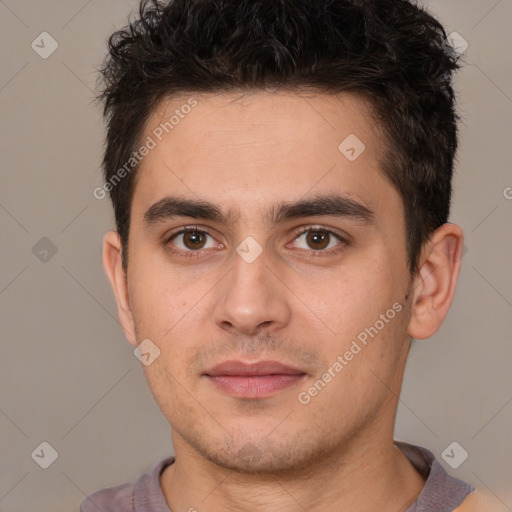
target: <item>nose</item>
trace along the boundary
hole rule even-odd
[[[222,282],[222,286],[214,308],[214,322],[221,328],[229,331],[233,334],[257,335],[263,332],[270,333],[282,328],[290,321],[291,313],[288,290],[276,276],[277,271],[270,267],[271,263],[264,250],[257,259],[249,263],[237,254],[234,255],[233,268]]]

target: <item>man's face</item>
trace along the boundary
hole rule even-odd
[[[187,101],[164,102],[147,123],[143,141],[149,136],[157,143],[142,162],[133,198],[129,242],[128,289],[137,343],[149,338],[160,350],[160,356],[144,369],[152,394],[171,425],[175,445],[230,469],[261,472],[292,470],[347,449],[365,432],[365,442],[378,444],[392,433],[397,399],[409,343],[406,333],[410,310],[405,300],[410,284],[407,261],[404,212],[400,196],[378,168],[384,147],[365,102],[351,95],[303,97],[289,93],[258,93],[239,99],[240,94],[194,95],[197,105],[166,134],[155,130]],[[170,216],[176,203],[164,205],[166,197],[212,203],[225,218]],[[236,369],[215,371],[214,366],[227,361],[246,363],[275,361],[293,368],[292,374],[278,375],[281,370],[260,368],[258,377]],[[327,210],[298,208],[282,210],[281,206],[310,201],[322,197],[341,198],[328,204]],[[176,234],[188,226],[189,232]]]

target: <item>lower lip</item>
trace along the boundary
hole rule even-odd
[[[305,374],[281,374],[277,375],[243,376],[229,376],[225,375],[215,376],[207,376],[210,381],[220,390],[236,397],[245,398],[262,398],[270,396],[277,392],[293,386],[305,377]]]

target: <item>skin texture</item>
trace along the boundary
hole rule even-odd
[[[171,426],[176,460],[162,475],[161,484],[172,512],[194,509],[201,511],[336,511],[343,502],[345,510],[403,511],[420,493],[424,482],[393,443],[394,420],[411,336],[420,340],[436,333],[451,304],[459,271],[463,232],[454,224],[441,225],[422,249],[419,273],[413,277],[408,271],[404,212],[401,197],[379,169],[384,150],[381,135],[364,100],[352,94],[328,95],[262,91],[248,94],[234,93],[193,95],[199,104],[143,159],[133,196],[127,276],[122,270],[119,235],[111,231],[104,236],[103,263],[114,290],[125,335],[133,347],[148,337],[160,350],[160,356],[143,370],[156,401]],[[232,359],[247,361],[275,360],[301,369],[307,375],[295,386],[261,399],[236,398],[217,390],[203,374],[215,364]],[[325,215],[294,219],[269,226],[265,213],[276,205],[334,193],[351,198],[374,212],[374,223]],[[145,226],[144,214],[153,204],[170,195],[215,203],[221,211],[233,213],[228,223],[177,216]],[[395,303],[401,310],[305,405],[298,400],[351,346],[357,335],[377,322]],[[142,140],[189,97],[163,101],[148,120]],[[337,147],[350,134],[355,134],[367,147],[355,161],[349,161]],[[183,235],[168,239],[186,225],[209,232],[200,251]],[[250,264],[235,251],[249,236],[257,241],[263,252]],[[346,243],[331,235],[324,247],[313,236],[327,229],[345,238]],[[311,224],[310,237],[299,232]]]
[[[491,493],[479,490],[473,492],[466,498],[461,506],[457,508],[455,512],[506,512],[510,510],[501,500]]]

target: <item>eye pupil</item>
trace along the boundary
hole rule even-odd
[[[325,248],[328,244],[329,238],[329,234],[324,231],[311,231],[307,237],[307,241],[309,245],[316,249],[321,249]],[[320,243],[320,246],[316,245]]]
[[[204,234],[197,231],[190,231],[186,233],[185,232],[183,240],[185,245],[189,248],[195,249],[200,248],[204,245],[205,241]],[[188,245],[191,243],[191,246]]]

